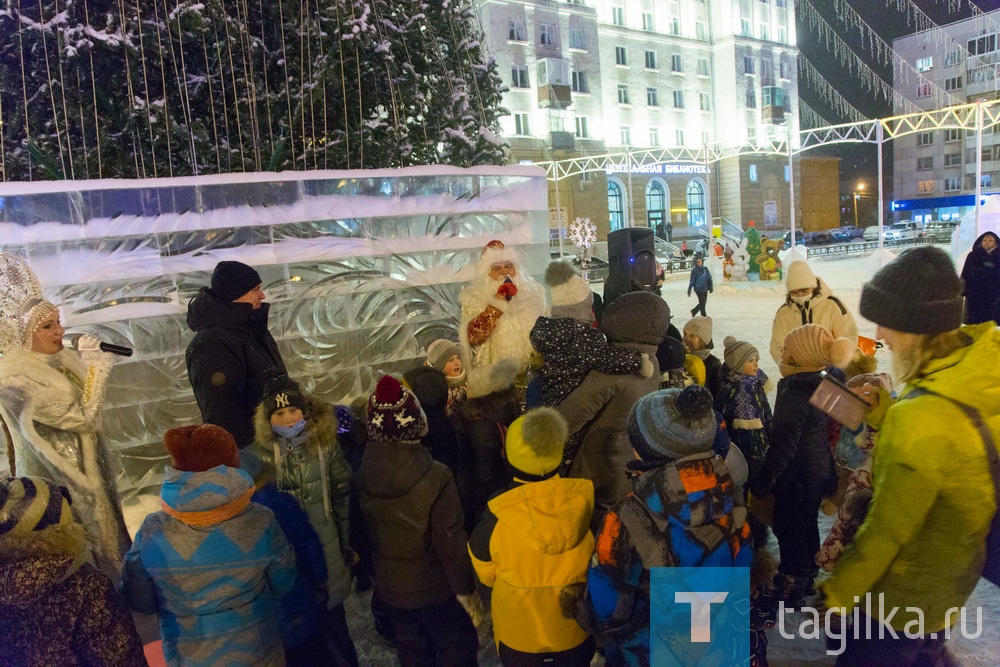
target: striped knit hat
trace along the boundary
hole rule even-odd
[[[54,527],[61,527],[73,524],[69,492],[66,488],[37,477],[8,477],[0,481],[0,551],[4,551],[23,541],[40,535],[42,531]]]

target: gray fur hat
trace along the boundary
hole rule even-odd
[[[544,280],[549,289],[553,318],[570,318],[590,323],[594,318],[592,310],[593,300],[593,294],[588,283],[577,272],[569,261],[556,261],[550,263],[546,269]]]

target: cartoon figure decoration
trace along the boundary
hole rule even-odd
[[[762,237],[761,245],[763,251],[756,257],[756,261],[759,267],[761,280],[782,280],[782,275],[781,269],[782,265],[778,252],[784,249],[785,243],[783,239],[769,239],[766,237]]]
[[[755,260],[758,255],[762,252],[761,241],[761,236],[755,225],[755,223],[752,219],[748,224],[748,228],[745,233],[745,238],[749,240],[747,248],[750,260],[749,273],[759,273],[759,268]]]
[[[750,268],[750,255],[748,251],[748,247],[749,239],[745,236],[741,240],[738,247],[734,251],[732,256],[731,281],[736,282],[747,281]]]
[[[733,257],[734,251],[730,243],[727,241],[723,253],[722,266],[723,278],[727,281],[732,281],[732,268],[734,264]]]
[[[578,258],[582,276],[586,280],[588,276],[591,258],[591,248],[596,239],[596,225],[588,218],[577,217],[569,226],[568,235],[571,241],[576,245]]]

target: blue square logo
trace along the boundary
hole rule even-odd
[[[650,576],[650,628],[651,660],[654,667],[681,666],[741,666],[750,664],[750,568],[680,567],[652,568]]]

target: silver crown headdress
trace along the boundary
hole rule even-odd
[[[45,300],[41,286],[36,276],[24,259],[7,252],[0,252],[0,355],[5,355],[19,348],[30,349],[32,335],[42,319],[58,308]]]

